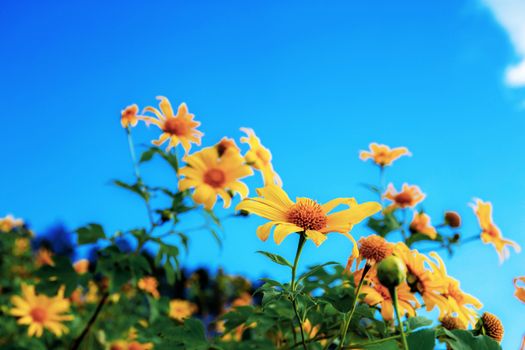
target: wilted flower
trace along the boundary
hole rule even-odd
[[[261,144],[260,140],[252,129],[248,128],[241,128],[241,131],[245,132],[247,136],[245,137],[241,137],[241,142],[249,145],[250,149],[245,156],[246,162],[254,168],[261,171],[265,187],[266,186],[272,184],[282,186],[282,182],[278,174],[273,169],[271,152]]]
[[[405,183],[402,187],[402,192],[397,192],[392,184],[389,184],[387,190],[383,196],[387,199],[393,202],[390,206],[389,209],[401,208],[414,207],[424,199],[426,195],[422,193],[418,186],[414,185],[411,186]]]
[[[378,165],[382,167],[392,165],[393,162],[402,156],[411,156],[411,154],[406,147],[401,147],[390,149],[390,147],[386,145],[374,143],[371,143],[369,146],[370,151],[360,151],[360,159],[363,160],[371,159]]]
[[[415,212],[411,223],[410,224],[410,228],[411,232],[424,234],[425,235],[434,240],[437,236],[437,232],[435,228],[431,224],[431,218],[426,214],[422,212]]]
[[[187,300],[175,299],[170,301],[169,308],[169,317],[173,318],[179,321],[183,321],[184,319],[188,318],[192,315],[197,311],[197,306]]]

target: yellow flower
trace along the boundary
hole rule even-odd
[[[489,202],[485,202],[476,198],[475,203],[471,204],[479,223],[481,230],[481,240],[487,244],[493,244],[498,254],[500,262],[501,263],[509,257],[510,253],[507,246],[513,247],[516,252],[520,252],[521,248],[516,242],[503,238],[501,231],[494,223],[492,217],[492,204]]]
[[[29,239],[25,238],[17,238],[15,241],[14,246],[13,253],[15,256],[19,256],[23,254],[28,250],[30,246],[30,242]]]
[[[45,248],[40,248],[37,253],[36,257],[35,258],[35,262],[37,267],[40,267],[45,265],[54,266],[53,255],[53,253],[49,250]]]
[[[123,128],[128,128],[129,126],[133,127],[137,125],[139,118],[138,113],[139,107],[135,104],[128,106],[124,109],[121,112],[121,124]]]
[[[231,307],[235,307],[246,306],[250,305],[253,303],[253,299],[250,293],[244,292],[239,296],[239,297],[232,301]]]
[[[422,193],[418,186],[414,185],[411,186],[405,183],[402,187],[402,192],[397,192],[392,184],[389,184],[388,188],[383,197],[393,202],[390,207],[391,209],[400,208],[414,207],[424,199],[426,195]]]
[[[89,260],[85,259],[81,259],[74,263],[73,267],[77,274],[81,275],[87,273],[89,269]]]
[[[363,160],[371,159],[378,165],[382,167],[392,165],[393,162],[402,156],[411,156],[411,154],[406,147],[400,147],[391,149],[385,145],[375,143],[371,143],[369,146],[370,151],[360,151],[360,159]]]
[[[160,295],[157,289],[158,285],[157,279],[155,277],[151,276],[147,276],[142,278],[138,281],[138,288],[146,292],[151,294],[154,298],[158,298],[161,296]]]
[[[525,303],[525,276],[521,276],[523,277],[518,277],[513,280],[513,281],[515,288],[515,294],[516,298]],[[520,284],[521,282],[521,286]]]
[[[434,240],[437,236],[437,232],[435,228],[431,224],[431,218],[426,214],[422,212],[415,212],[411,223],[410,224],[410,231],[416,233],[420,233],[425,235]]]
[[[275,242],[279,245],[288,234],[304,232],[318,247],[326,238],[326,234],[333,232],[341,233],[354,242],[354,250],[357,250],[357,245],[354,239],[349,233],[354,225],[366,218],[378,212],[381,208],[380,203],[370,202],[359,204],[352,198],[337,198],[322,205],[311,199],[298,197],[294,203],[279,186],[270,185],[256,190],[260,197],[244,199],[235,210],[244,210],[272,221],[260,226],[257,230],[257,235],[263,241],[267,240],[273,227],[275,226],[274,237]],[[328,214],[340,205],[345,205],[347,209]]]
[[[250,150],[245,155],[246,162],[254,168],[258,170],[262,173],[264,184],[266,186],[272,184],[282,186],[282,182],[278,174],[274,170],[271,162],[272,158],[271,152],[261,144],[260,140],[256,135],[253,129],[247,128],[241,128],[241,131],[245,132],[247,136],[245,137],[241,137],[241,142],[249,144]]]
[[[192,315],[197,311],[197,306],[189,301],[179,299],[175,299],[170,301],[169,308],[169,317],[173,318],[179,321],[183,321],[184,319],[188,318]]]
[[[0,231],[5,232],[9,232],[13,230],[15,228],[20,227],[24,225],[24,221],[21,219],[15,219],[13,215],[9,214],[3,218],[0,218]]]
[[[15,295],[10,299],[14,307],[10,309],[10,314],[19,318],[17,323],[23,325],[28,325],[28,336],[34,336],[41,337],[45,328],[59,337],[68,331],[67,327],[61,322],[65,321],[69,321],[73,319],[72,315],[66,314],[69,310],[70,305],[68,300],[63,297],[63,289],[60,289],[58,293],[55,297],[49,297],[45,295],[37,295],[33,286],[22,284],[22,296]]]
[[[374,234],[369,236],[360,238],[358,242],[358,255],[354,253],[349,257],[345,271],[349,272],[350,271],[354,261],[357,259],[356,263],[356,267],[358,267],[364,259],[368,265],[372,266],[389,256],[393,253],[394,245],[386,241],[383,237]]]
[[[200,146],[203,133],[196,129],[201,123],[193,120],[194,115],[188,112],[188,109],[185,103],[181,103],[175,116],[171,104],[167,98],[161,96],[156,98],[160,101],[159,105],[160,111],[150,105],[143,110],[153,113],[158,118],[148,117],[139,117],[139,119],[144,120],[147,125],[153,124],[160,128],[163,132],[158,140],[153,141],[153,145],[160,146],[169,139],[167,151],[181,143],[187,155],[191,147],[191,142]]]
[[[247,186],[238,180],[253,174],[251,168],[245,164],[243,159],[238,150],[231,148],[227,149],[223,155],[219,157],[218,150],[216,147],[209,147],[184,158],[187,165],[180,170],[180,174],[186,177],[179,181],[179,190],[183,191],[190,188],[195,188],[192,197],[196,203],[203,204],[206,209],[212,209],[217,199],[217,195],[221,197],[224,203],[224,207],[229,207],[234,193],[237,192],[243,198],[247,196],[249,191]]]
[[[225,137],[223,137],[215,146],[217,149],[219,157],[220,157],[229,149],[233,149],[239,152],[241,151],[233,139]]]
[[[371,306],[379,305],[381,308],[381,314],[384,320],[388,321],[393,319],[394,312],[393,301],[391,296],[387,288],[379,283],[379,281],[375,280],[369,285],[364,285],[361,290],[361,294],[365,294],[364,302]],[[398,299],[400,313],[404,315],[415,316],[415,308],[420,307],[414,294],[411,293],[410,289],[406,283],[403,283],[397,287]]]

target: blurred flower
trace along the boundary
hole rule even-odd
[[[461,217],[457,212],[453,211],[446,211],[445,214],[444,219],[446,224],[453,228],[456,228],[461,226]]]
[[[54,254],[49,250],[45,248],[40,248],[37,252],[35,259],[35,263],[37,267],[46,266],[44,265],[54,266],[53,256]]]
[[[318,247],[326,238],[326,234],[333,232],[341,233],[354,242],[354,250],[357,250],[357,245],[354,239],[349,233],[354,225],[366,218],[376,213],[381,209],[381,204],[374,202],[359,204],[352,198],[338,198],[321,205],[312,199],[304,198],[297,198],[295,204],[279,186],[270,185],[256,190],[260,197],[244,199],[235,209],[244,210],[272,221],[258,227],[257,232],[258,237],[263,241],[267,240],[273,227],[275,226],[274,237],[275,242],[279,245],[288,234],[304,232]],[[344,205],[348,208],[328,215],[328,213],[340,205]]]
[[[256,135],[253,129],[247,128],[241,128],[241,131],[245,132],[247,136],[245,137],[241,137],[241,143],[246,143],[249,145],[250,149],[245,155],[246,162],[254,168],[261,171],[263,177],[264,185],[275,185],[282,186],[282,182],[278,174],[274,170],[271,162],[272,158],[271,152],[261,144],[260,140]]]
[[[62,321],[69,321],[73,319],[72,315],[66,314],[69,310],[70,306],[69,301],[63,297],[63,288],[61,288],[55,297],[49,297],[45,295],[37,295],[33,286],[22,284],[22,296],[15,295],[10,299],[14,307],[9,310],[11,315],[19,318],[17,323],[23,325],[28,325],[28,336],[34,336],[41,337],[45,328],[59,337],[68,331],[67,327],[63,325]]]
[[[161,296],[160,295],[157,289],[158,285],[157,279],[155,277],[151,276],[147,276],[142,278],[138,281],[138,288],[146,292],[151,294],[154,298],[158,298]]]
[[[378,280],[374,280],[371,284],[362,286],[361,293],[365,295],[364,302],[371,306],[375,306],[379,305],[381,309],[381,314],[384,320],[388,321],[393,319],[394,313],[393,300],[388,290],[388,288],[380,284]],[[403,283],[397,287],[399,309],[400,313],[404,315],[415,316],[415,307],[420,307],[415,296],[410,290],[406,283]]]
[[[319,331],[320,329],[320,325],[317,325],[313,326],[309,319],[306,319],[302,324],[302,326],[303,330],[308,337],[310,339],[315,337]]]
[[[3,218],[0,218],[0,231],[5,232],[9,232],[15,228],[20,227],[24,225],[24,221],[21,219],[15,219],[13,215],[9,214]]]
[[[410,224],[410,231],[414,233],[420,233],[427,236],[432,239],[435,239],[437,236],[437,232],[435,228],[431,224],[431,218],[426,214],[422,212],[414,212],[413,218]]]
[[[370,151],[360,151],[360,159],[363,160],[371,159],[378,165],[382,167],[392,165],[393,162],[402,156],[411,156],[411,154],[406,147],[401,147],[390,149],[390,147],[386,145],[374,143],[371,143],[369,146]]]
[[[510,253],[507,246],[513,247],[516,252],[520,252],[521,248],[516,242],[503,238],[501,231],[494,223],[492,217],[492,204],[489,202],[485,202],[476,198],[475,203],[471,204],[479,223],[481,230],[481,240],[485,243],[494,245],[499,257],[500,263],[509,257]]]
[[[183,191],[190,188],[195,188],[192,197],[196,203],[203,204],[206,209],[212,209],[216,202],[217,196],[221,197],[224,203],[224,207],[229,207],[231,203],[231,198],[235,192],[239,193],[242,198],[246,197],[249,191],[247,186],[239,180],[245,177],[253,174],[251,168],[243,163],[244,161],[238,150],[231,148],[227,149],[220,158],[216,147],[209,147],[184,158],[187,165],[180,170],[180,174],[185,177],[179,181],[179,190]]]
[[[217,149],[219,157],[220,157],[229,149],[233,149],[239,152],[241,151],[233,139],[225,137],[223,137],[215,146]]]
[[[17,238],[14,243],[13,252],[14,256],[19,256],[27,252],[30,246],[30,242],[28,238]]]
[[[486,335],[494,339],[499,342],[501,342],[503,338],[504,334],[504,328],[501,322],[497,316],[486,311],[481,317],[482,326],[484,331]]]
[[[415,185],[411,186],[405,183],[402,187],[402,192],[397,192],[392,184],[389,184],[387,190],[383,196],[387,199],[393,202],[390,207],[391,209],[400,208],[414,207],[424,199],[426,195],[422,193],[419,187]]]
[[[239,296],[239,297],[234,300],[233,301],[231,305],[233,307],[247,306],[252,304],[253,303],[253,299],[250,293],[244,292]]]
[[[87,303],[97,303],[99,299],[98,292],[99,289],[96,283],[92,281],[89,281],[88,284],[88,290],[86,294],[85,299]]]
[[[443,327],[448,330],[452,330],[459,329],[464,330],[467,328],[467,324],[464,323],[460,318],[453,316],[449,314],[447,314],[441,317],[440,318],[440,322]]]
[[[196,305],[188,301],[179,299],[175,299],[170,301],[169,308],[169,316],[179,321],[183,321],[184,319],[188,318],[192,315],[197,311]]]
[[[123,128],[134,127],[138,122],[138,116],[137,116],[139,108],[136,104],[135,104],[128,106],[124,109],[121,112],[121,124]]]
[[[89,260],[85,259],[81,259],[76,262],[75,262],[73,266],[75,271],[80,275],[87,273],[89,269]]]
[[[160,96],[158,98],[160,111],[154,107],[148,106],[143,110],[155,114],[156,118],[152,117],[139,117],[139,119],[145,121],[147,125],[153,124],[160,128],[163,132],[158,140],[153,141],[153,145],[160,146],[169,139],[169,143],[167,147],[167,151],[181,143],[186,153],[190,152],[192,142],[200,146],[203,133],[196,129],[201,123],[193,120],[194,115],[188,112],[188,109],[185,103],[181,103],[175,116],[171,104],[167,98]]]
[[[525,276],[521,276],[523,277],[518,277],[513,280],[513,281],[515,288],[515,293],[514,295],[521,301],[525,303]],[[521,286],[520,284],[521,282]]]

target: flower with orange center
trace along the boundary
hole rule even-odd
[[[17,323],[21,325],[28,325],[28,335],[31,336],[41,337],[45,328],[59,337],[69,330],[62,322],[73,320],[73,315],[65,314],[69,311],[70,305],[68,300],[64,298],[64,291],[62,287],[55,297],[49,297],[45,295],[36,295],[34,286],[22,284],[22,296],[15,295],[11,299],[13,306],[9,311],[12,316],[18,317]]]
[[[482,326],[484,333],[488,336],[494,339],[498,342],[502,341],[504,334],[504,328],[501,322],[497,316],[486,311],[481,317]]]
[[[233,148],[228,148],[222,156],[219,156],[217,147],[210,147],[183,158],[188,165],[180,169],[180,174],[185,177],[179,181],[179,190],[183,191],[191,188],[195,188],[192,197],[196,203],[203,204],[206,209],[212,209],[216,202],[217,196],[221,197],[224,203],[224,207],[229,207],[234,193],[238,192],[242,199],[248,195],[248,188],[240,179],[253,174],[252,169],[244,163],[244,160],[239,151]]]
[[[154,298],[158,298],[161,296],[160,295],[157,288],[158,288],[158,283],[156,278],[152,276],[148,276],[141,278],[138,282],[138,288],[146,292],[151,294]]]
[[[284,190],[274,184],[257,190],[259,197],[246,199],[237,205],[236,210],[243,210],[258,215],[271,221],[258,227],[257,236],[263,241],[267,240],[274,226],[274,239],[277,244],[281,243],[285,237],[293,233],[303,233],[318,246],[326,239],[326,235],[331,232],[341,233],[354,242],[354,249],[357,253],[357,245],[354,239],[349,233],[355,224],[381,210],[381,204],[374,202],[359,204],[352,198],[337,198],[322,205],[309,198],[297,198],[294,203]],[[330,214],[334,209],[342,204],[346,209]]]
[[[187,155],[191,148],[191,142],[200,146],[203,133],[196,129],[201,123],[194,120],[194,115],[188,112],[188,109],[185,103],[181,103],[178,108],[176,116],[174,113],[171,104],[167,98],[160,96],[158,98],[160,111],[150,105],[143,110],[152,113],[157,117],[139,117],[139,119],[145,121],[147,125],[153,124],[160,128],[163,132],[158,140],[153,141],[154,145],[159,146],[166,142],[169,138],[169,143],[167,147],[167,151],[181,143]]]
[[[406,147],[400,147],[391,149],[389,146],[375,143],[371,143],[369,146],[369,151],[360,151],[360,159],[363,160],[372,159],[375,163],[381,167],[390,166],[396,160],[402,156],[411,156],[411,154]]]
[[[192,315],[197,311],[197,306],[187,300],[175,299],[170,301],[169,308],[169,317],[170,317],[179,321],[183,321],[184,319],[188,318]]]
[[[446,315],[439,318],[441,324],[445,329],[450,330],[459,329],[463,330],[467,329],[468,325],[463,322],[460,318],[453,316],[449,314],[446,314]]]
[[[139,109],[137,105],[133,103],[133,105],[128,106],[124,109],[121,112],[121,124],[123,128],[133,127],[137,125],[139,118],[138,113]]]
[[[411,223],[409,227],[411,232],[415,233],[419,233],[427,236],[432,239],[435,239],[437,236],[437,232],[435,228],[431,224],[431,217],[426,214],[422,212],[414,212],[413,218]]]
[[[272,158],[271,152],[267,148],[262,145],[260,140],[256,135],[253,129],[247,128],[241,128],[241,131],[245,132],[247,136],[245,137],[241,137],[241,143],[245,143],[249,145],[250,149],[245,155],[246,162],[251,166],[262,173],[264,184],[266,186],[272,184],[282,186],[282,182],[278,174],[274,170],[271,162]]]
[[[45,248],[40,248],[37,253],[35,258],[35,262],[37,267],[43,266],[45,265],[54,266],[53,255],[53,253],[49,250]]]
[[[422,193],[419,187],[415,185],[411,186],[405,183],[402,187],[402,192],[397,192],[392,184],[389,185],[383,197],[393,202],[392,203],[389,208],[391,209],[400,208],[405,208],[409,207],[412,208],[422,201],[423,201],[426,195]]]
[[[500,263],[509,257],[510,253],[508,247],[513,247],[516,252],[520,252],[521,250],[520,246],[515,242],[504,238],[499,228],[494,223],[492,217],[492,204],[489,202],[485,202],[476,198],[475,203],[471,204],[479,223],[481,230],[481,240],[486,244],[493,244],[499,257]]]
[[[89,269],[89,260],[85,259],[81,259],[74,263],[73,267],[77,274],[81,275],[87,273]]]
[[[518,277],[513,280],[514,285],[515,287],[515,291],[514,295],[521,301],[525,303],[525,276],[521,276],[523,277]]]
[[[24,225],[24,221],[21,219],[15,219],[13,215],[9,214],[3,218],[0,218],[0,231],[3,232],[9,232],[13,230],[14,228],[21,227]]]
[[[345,271],[349,272],[353,264],[353,261],[357,258],[356,264],[357,268],[363,260],[366,260],[367,265],[373,266],[392,254],[393,253],[394,245],[388,242],[382,237],[374,234],[369,236],[360,238],[358,242],[358,251],[359,253],[358,258],[354,253],[349,257]]]

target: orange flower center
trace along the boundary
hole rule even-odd
[[[188,134],[190,127],[183,119],[179,118],[169,118],[164,122],[163,131],[169,134],[179,136]]]
[[[401,192],[394,197],[395,202],[401,206],[407,206],[411,204],[413,199],[411,194],[407,192]]]
[[[204,182],[212,187],[217,188],[223,187],[224,184],[226,179],[225,173],[221,170],[219,169],[214,168],[207,170],[204,175]]]
[[[327,217],[322,208],[320,204],[312,200],[308,199],[300,201],[292,206],[289,210],[287,214],[287,220],[292,223],[306,230],[320,230],[327,226]]]
[[[31,310],[30,315],[34,321],[38,323],[42,323],[46,320],[47,316],[47,312],[44,308],[40,307],[36,307]]]

